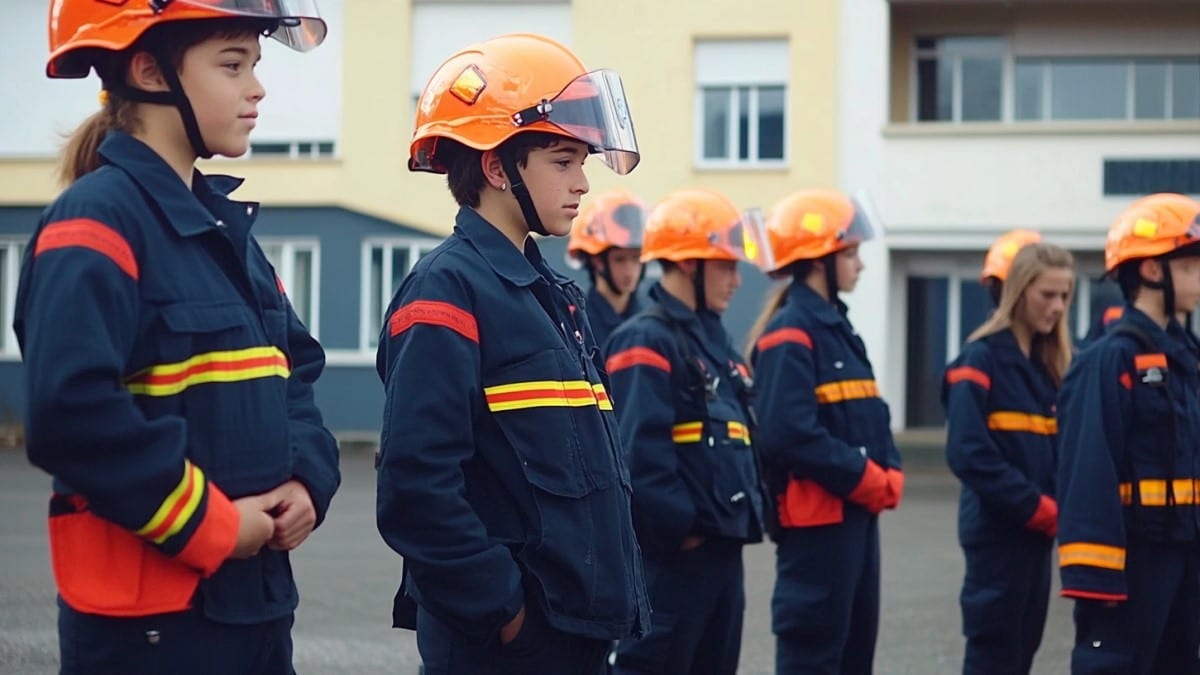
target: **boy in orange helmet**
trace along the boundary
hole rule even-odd
[[[1077,356],[1065,379],[1058,405],[1060,451],[1057,478],[1059,560],[1063,595],[1075,599],[1076,638],[1071,671],[1077,675],[1117,672],[1139,675],[1196,672],[1200,634],[1200,520],[1196,510],[1200,465],[1200,372],[1190,338],[1176,317],[1200,306],[1200,203],[1183,195],[1163,193],[1140,199],[1119,216],[1109,230],[1105,254],[1107,271],[1115,277],[1126,299],[1124,315],[1100,340]]]
[[[567,251],[569,264],[586,268],[591,284],[586,297],[589,321],[597,345],[603,350],[608,338],[617,326],[640,311],[637,290],[644,271],[640,256],[646,208],[636,197],[620,189],[596,196],[586,205],[573,225]]]
[[[619,78],[613,71],[588,71],[569,49],[543,36],[522,34],[497,37],[454,54],[433,75],[419,100],[409,168],[445,174],[459,209],[451,236],[419,262],[391,301],[376,361],[387,392],[378,476],[377,526],[385,541],[404,558],[405,570],[395,609],[396,626],[414,628],[427,675],[558,673],[600,674],[611,640],[642,634],[650,621],[640,558],[630,516],[630,488],[606,381],[578,287],[548,267],[530,233],[566,236],[589,187],[582,165],[593,152],[621,175],[633,169],[639,156]]]

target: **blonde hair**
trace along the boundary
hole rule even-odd
[[[116,130],[132,133],[140,129],[136,112],[136,104],[108,91],[101,93],[102,108],[84,120],[68,138],[61,153],[57,173],[58,179],[63,186],[69,186],[86,174],[97,169],[103,163],[98,151],[100,145],[109,131]]]
[[[976,341],[1010,328],[1015,314],[1023,301],[1027,289],[1048,269],[1059,269],[1074,270],[1073,256],[1063,248],[1043,242],[1026,244],[1014,257],[1007,279],[1003,285],[998,307],[993,314],[968,337],[967,342]],[[1038,356],[1056,385],[1060,386],[1070,363],[1072,348],[1068,320],[1068,312],[1064,312],[1049,335],[1034,334],[1033,338],[1034,354]],[[1074,291],[1074,279],[1072,279],[1066,303],[1069,308]]]
[[[784,304],[789,290],[794,280],[785,282],[776,282],[775,286],[769,290],[765,299],[763,308],[755,320],[748,334],[744,355],[747,362],[751,360],[755,345],[765,330],[767,325]]]

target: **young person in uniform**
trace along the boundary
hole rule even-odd
[[[574,222],[567,249],[569,264],[586,268],[591,284],[585,297],[589,321],[596,344],[603,349],[609,337],[616,327],[640,311],[637,290],[643,276],[644,264],[640,259],[643,227],[646,215],[644,205],[634,196],[624,190],[614,190],[596,196],[587,202]]]

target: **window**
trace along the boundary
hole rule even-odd
[[[332,157],[335,153],[335,142],[331,140],[324,140],[320,141],[277,141],[255,142],[251,143],[248,157],[283,157],[291,159],[315,159]]]
[[[1200,118],[1200,58],[1018,58],[1015,63],[1014,120],[1167,120]]]
[[[714,40],[696,42],[695,62],[697,123],[696,162],[699,166],[738,167],[781,167],[786,165],[787,84],[789,79],[788,46],[786,40]]]
[[[259,243],[282,283],[294,310],[302,323],[307,327],[314,337],[319,337],[319,245],[316,241],[304,240],[277,240],[263,237]]]
[[[368,242],[364,250],[363,306],[360,343],[364,350],[374,350],[378,345],[378,339],[383,323],[383,318],[392,299],[404,279],[418,260],[433,249],[440,242],[430,239],[378,242]]]
[[[16,292],[21,262],[24,250],[24,243],[11,240],[0,240],[0,318],[3,322],[0,332],[0,356],[17,356],[19,352],[15,334],[12,329]]]
[[[1002,120],[1005,44],[1002,38],[989,36],[962,36],[958,37],[921,37],[916,39],[916,120],[921,121],[997,121]]]

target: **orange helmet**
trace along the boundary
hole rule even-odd
[[[46,67],[47,76],[53,78],[83,78],[89,74],[97,51],[117,52],[127,49],[152,26],[173,21],[239,18],[255,18],[264,19],[279,24],[270,36],[298,51],[307,51],[319,45],[325,38],[327,29],[316,8],[315,0],[144,0],[139,2],[104,0],[51,0],[49,16],[49,36],[50,56]]]
[[[640,249],[646,216],[645,205],[637,198],[624,190],[614,190],[596,196],[586,204],[574,222],[567,248],[568,256],[576,260],[588,255],[599,255],[612,248]]]
[[[508,34],[469,47],[448,58],[431,77],[419,99],[409,160],[409,169],[445,173],[446,168],[437,155],[437,139],[448,138],[480,151],[493,149],[518,133],[529,131],[549,132],[586,143],[592,153],[601,153],[602,161],[619,175],[632,171],[639,161],[637,145],[619,74],[610,70],[587,71],[574,52],[550,38],[532,34]]]
[[[773,207],[766,223],[766,234],[773,256],[773,264],[767,271],[778,271],[799,260],[816,260],[869,239],[873,236],[873,229],[862,210],[855,202],[838,191],[822,189],[800,191],[787,196]]]
[[[757,209],[741,212],[728,197],[718,192],[704,189],[686,189],[671,193],[658,203],[647,217],[641,258],[642,262],[661,260],[676,262],[687,260],[742,260],[764,266],[763,259],[770,251],[765,244],[761,214]]]
[[[1114,271],[1118,265],[1130,260],[1157,257],[1200,242],[1200,202],[1184,195],[1172,193],[1159,193],[1139,199],[1122,212],[1109,229],[1105,251],[1105,267],[1108,272]]]
[[[1040,232],[1030,230],[1016,229],[1005,233],[996,240],[989,249],[986,255],[980,278],[981,283],[989,278],[995,278],[1002,282],[1006,280],[1013,261],[1020,249],[1029,244],[1043,241]]]

